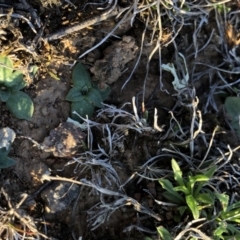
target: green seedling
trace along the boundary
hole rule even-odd
[[[240,98],[236,97],[227,97],[224,104],[225,111],[226,109],[227,117],[229,118],[232,128],[236,131],[238,136],[240,137]]]
[[[173,239],[171,235],[168,230],[163,227],[164,226],[159,226],[158,228],[157,226],[157,231],[159,235],[161,238],[161,239],[168,240],[172,240]]]
[[[13,63],[9,57],[5,56],[0,56],[0,101],[5,102],[8,109],[11,113],[11,114],[20,119],[24,119],[28,120],[32,117],[34,110],[34,108],[33,103],[30,97],[25,93],[21,91],[20,90],[24,88],[27,84],[24,80],[24,76],[22,72],[18,70],[14,70],[13,65]]]
[[[240,201],[237,202],[229,206],[229,196],[225,194],[220,194],[216,193],[215,195],[220,202],[222,207],[222,209],[215,220],[217,227],[214,231],[213,234],[216,240],[217,239],[240,239],[240,231],[238,230],[238,226],[240,223]]]
[[[12,144],[16,136],[15,132],[12,129],[8,128],[2,128],[4,129],[0,129],[0,169],[9,167],[15,164],[16,162],[16,161],[8,157],[9,152]]]
[[[240,239],[240,233],[238,225],[240,224],[240,201],[236,202],[229,206],[229,196],[225,194],[213,191],[206,187],[204,187],[206,184],[212,177],[217,168],[216,165],[210,168],[202,174],[198,174],[194,176],[190,174],[185,178],[183,178],[183,174],[177,162],[172,158],[172,167],[174,175],[174,179],[176,183],[175,186],[167,179],[160,179],[159,182],[164,189],[166,190],[163,194],[164,197],[170,201],[179,205],[178,210],[182,216],[186,211],[191,212],[195,221],[201,217],[199,216],[206,217],[213,225],[213,235],[214,239],[218,240],[225,239],[223,240],[232,239]],[[165,228],[161,226],[157,230],[162,239],[171,239],[171,235]],[[220,202],[222,210],[216,212],[216,208],[213,206],[217,199]]]
[[[162,188],[166,190],[163,194],[166,199],[170,200],[170,201],[179,205],[178,209],[181,216],[189,209],[193,216],[195,220],[199,218],[201,210],[205,208],[210,207],[214,202],[214,198],[211,193],[206,190],[205,192],[202,191],[204,186],[209,180],[213,175],[216,169],[215,165],[203,174],[199,174],[194,176],[189,175],[186,179],[183,178],[183,174],[177,162],[172,158],[172,167],[174,175],[174,179],[176,182],[175,188],[172,183],[167,179],[160,179],[159,182],[161,184]]]
[[[78,113],[81,117],[86,118],[86,116],[91,117],[94,111],[94,107],[103,108],[102,102],[107,99],[110,93],[110,89],[109,86],[105,85],[104,88],[100,88],[91,81],[90,75],[86,68],[79,62],[74,68],[72,74],[72,78],[73,86],[67,94],[66,99],[71,102],[71,115],[72,119],[76,120],[81,122],[81,119],[77,115],[72,112]]]

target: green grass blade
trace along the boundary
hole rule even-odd
[[[174,174],[174,178],[180,186],[185,186],[182,176],[182,172],[178,164],[175,159],[172,159],[171,164],[172,162],[172,167]]]
[[[180,214],[180,216],[182,216],[188,208],[187,206],[181,206],[177,208]]]
[[[167,229],[161,226],[157,227],[157,230],[161,238],[165,240],[171,240],[174,238],[172,236]]]
[[[165,179],[160,179],[159,182],[161,184],[162,188],[166,190],[166,192],[164,194],[165,197],[169,200],[175,203],[183,203],[185,202],[183,197],[175,191],[172,189],[174,188],[172,184],[169,180]]]
[[[191,194],[188,189],[187,187],[183,186],[178,186],[173,188],[174,191],[178,191],[182,192],[186,195],[187,195]]]
[[[195,220],[198,219],[200,214],[198,208],[198,204],[197,202],[192,195],[188,195],[190,196],[186,196],[186,200],[187,204],[189,207],[192,213],[193,217]]]
[[[222,211],[221,218],[226,221],[230,221],[238,223],[240,223],[240,209],[236,209],[238,210],[234,210],[227,212],[223,212]]]
[[[213,196],[215,195],[211,195],[208,193],[201,193],[203,194],[199,194],[196,196],[196,200],[199,202],[205,203],[208,204],[214,204],[215,197]]]
[[[222,206],[223,210],[224,213],[227,209],[228,204],[229,200],[229,196],[225,194],[214,193],[216,194],[215,195],[219,200]]]
[[[213,234],[215,237],[219,237],[221,239],[225,239],[222,237],[223,233],[228,233],[227,226],[227,224],[223,222],[220,222],[219,226],[214,230]]]
[[[240,208],[240,201],[239,201],[235,203],[229,206],[228,206],[226,211],[228,211],[238,208]]]
[[[197,196],[199,194],[203,187],[205,183],[209,181],[210,177],[206,175],[197,175],[193,177],[192,178],[191,180],[193,185],[192,186],[192,190],[193,188],[195,183],[198,182],[198,184],[196,188],[193,192],[194,196]],[[208,174],[210,174],[209,172]]]

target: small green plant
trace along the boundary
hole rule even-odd
[[[82,121],[77,115],[73,113],[74,111],[84,118],[88,115],[89,119],[92,115],[95,107],[101,108],[103,107],[102,102],[108,97],[110,93],[110,89],[107,85],[102,88],[92,82],[90,75],[86,68],[79,62],[74,68],[72,74],[72,78],[73,86],[67,94],[66,99],[71,102],[71,118],[77,121]]]
[[[213,229],[212,236],[214,240],[227,240],[240,239],[240,232],[239,228],[240,218],[240,201],[236,202],[229,206],[229,196],[225,194],[223,194],[212,192],[214,199],[218,199],[221,204],[222,208],[222,210],[221,211],[217,211],[217,213],[212,213],[217,210],[215,209],[214,211],[214,205],[212,205],[212,207],[209,213],[211,212],[208,217],[209,221],[209,224],[212,224],[211,229]],[[160,239],[169,240],[171,240],[175,238],[170,234],[168,230],[162,226],[156,227],[159,237],[160,235]],[[143,240],[153,240],[151,239],[153,238],[147,237]],[[191,238],[191,239],[195,239],[196,238]]]
[[[9,167],[15,164],[16,162],[16,161],[8,157],[9,152],[12,144],[14,140],[16,135],[14,131],[12,129],[8,128],[2,128],[4,129],[0,129],[0,169]]]
[[[166,190],[163,194],[166,199],[170,200],[170,201],[179,205],[178,209],[181,216],[187,211],[185,210],[190,210],[194,219],[198,219],[200,215],[200,211],[205,208],[210,207],[214,204],[215,197],[205,188],[205,192],[202,191],[203,187],[209,180],[213,175],[216,169],[215,165],[203,174],[200,174],[193,176],[189,172],[187,179],[183,179],[182,172],[177,162],[172,158],[172,167],[174,174],[174,178],[177,184],[178,185],[174,187],[172,183],[167,179],[160,179],[159,182],[161,184],[162,188]],[[183,194],[178,193],[182,192]]]
[[[240,201],[236,202],[229,206],[229,196],[225,194],[221,194],[215,193],[216,196],[220,202],[222,207],[222,211],[220,211],[215,220],[216,227],[213,233],[213,234],[217,240],[220,239],[240,239],[239,222],[240,224]]]
[[[205,184],[211,179],[217,168],[216,165],[210,168],[202,174],[198,174],[193,177],[190,172],[187,178],[183,178],[183,174],[177,162],[172,158],[172,167],[174,175],[174,179],[176,182],[176,187],[167,179],[160,179],[159,182],[165,191],[163,194],[164,197],[172,202],[177,204],[180,215],[183,215],[186,211],[190,211],[195,221],[201,217],[205,217],[211,226],[213,238],[217,240],[224,239],[224,240],[231,239],[240,239],[240,231],[238,226],[240,222],[240,201],[236,202],[229,206],[229,197],[227,194],[214,191],[210,188],[204,187]],[[157,230],[162,239],[171,239],[171,234],[164,227],[160,226]],[[216,199],[221,203],[221,209],[215,207]]]
[[[20,119],[24,119],[28,120],[32,117],[34,109],[33,103],[30,97],[25,93],[21,91],[20,90],[24,88],[27,84],[24,80],[24,76],[22,72],[18,70],[14,70],[13,65],[13,63],[9,57],[5,56],[0,56],[0,99],[2,102],[6,102],[6,105],[9,111],[16,117]]]

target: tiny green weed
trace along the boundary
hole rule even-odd
[[[25,93],[21,91],[20,90],[24,88],[27,84],[25,80],[24,81],[24,76],[22,72],[19,70],[14,70],[13,65],[13,63],[9,57],[5,56],[0,56],[0,99],[2,102],[6,102],[6,105],[9,111],[16,117],[20,119],[24,119],[28,120],[32,117],[34,110],[34,106],[32,101],[30,97]]]
[[[174,175],[174,179],[176,183],[175,186],[167,179],[160,179],[159,182],[166,191],[162,193],[165,198],[179,206],[178,209],[181,218],[184,213],[191,212],[194,220],[192,222],[205,220],[206,221],[203,225],[207,224],[212,231],[212,237],[217,240],[238,239],[240,235],[239,225],[240,221],[240,201],[230,204],[230,200],[228,195],[208,187],[213,176],[217,169],[216,166],[211,167],[202,174],[197,174],[194,176],[190,172],[186,178],[183,177],[183,173],[178,164],[173,158],[172,161],[172,167]],[[157,231],[161,239],[180,239],[179,237],[173,238],[166,228],[159,226]],[[181,236],[186,231],[187,227],[177,235]],[[220,207],[215,204],[218,202],[220,203]],[[176,216],[175,221],[179,220]]]
[[[211,168],[203,174],[198,174],[194,176],[189,174],[187,180],[183,178],[183,174],[177,162],[172,158],[172,166],[174,174],[174,178],[177,184],[176,188],[168,179],[160,179],[159,182],[161,184],[162,188],[166,190],[163,194],[166,199],[170,200],[170,201],[179,205],[178,209],[181,215],[183,215],[187,209],[190,210],[195,220],[200,217],[200,211],[204,208],[211,206],[214,202],[214,197],[211,196],[211,194],[201,192],[202,189],[205,183],[209,181],[216,169],[216,167]],[[181,191],[184,195],[180,194]]]
[[[239,226],[238,226],[240,222],[240,201],[237,202],[231,205],[229,205],[229,196],[225,194],[221,194],[215,193],[216,196],[220,202],[222,207],[222,212],[221,210],[215,220],[216,227],[213,233],[215,239],[233,239],[234,235],[235,239],[239,239],[240,235]]]
[[[80,63],[78,63],[74,68],[72,74],[73,87],[68,93],[65,99],[71,102],[71,110],[72,116],[71,114],[72,119],[79,121],[80,121],[80,119],[77,115],[72,113],[74,112],[78,113],[81,117],[86,118],[86,116],[91,117],[93,113],[95,107],[101,108],[103,107],[102,102],[108,97],[110,93],[110,89],[109,86],[105,86],[103,89],[94,84],[91,80],[90,74],[89,73],[85,67]]]

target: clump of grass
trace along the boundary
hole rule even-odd
[[[14,206],[12,205],[11,200],[6,192],[3,188],[1,188],[0,193],[0,195],[4,198],[7,203],[7,207],[0,206],[0,239],[15,240],[40,239],[42,238],[46,239],[50,239],[45,235],[41,233],[38,231],[34,221],[25,211],[26,210],[21,209],[21,206],[27,198],[28,194],[24,194],[21,200]]]

